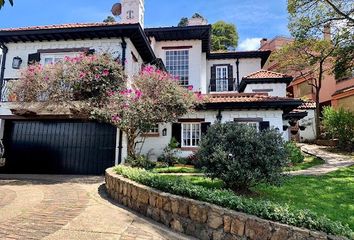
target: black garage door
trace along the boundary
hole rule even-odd
[[[0,167],[0,172],[13,173],[36,173],[59,174],[103,174],[105,169],[114,165],[116,138],[116,128],[110,125],[106,124],[92,122],[70,121],[12,121],[6,120],[4,136],[5,156],[6,160],[5,167]]]

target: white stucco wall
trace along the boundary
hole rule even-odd
[[[235,111],[230,110],[226,111],[222,111],[222,123],[232,121],[236,118],[261,118],[265,121],[270,121],[270,128],[278,128],[283,135],[283,137],[286,141],[288,137],[286,130],[284,133],[282,128],[283,124],[282,117],[283,111],[281,110],[233,110]],[[155,160],[163,153],[163,149],[167,146],[170,141],[172,137],[172,124],[160,124],[159,129],[160,137],[147,137],[144,144],[142,148],[141,154],[149,154],[151,159]],[[218,111],[199,111],[197,112],[191,113],[184,116],[180,119],[194,119],[199,118],[205,119],[205,122],[215,123]],[[192,151],[178,151],[178,155],[182,157],[186,157],[192,154]],[[162,131],[165,127],[167,130],[167,135],[162,137]],[[138,145],[137,147],[138,151],[142,145]]]
[[[240,77],[239,81],[241,82],[242,78],[248,75],[257,71],[261,70],[261,58],[242,58],[240,59],[239,60],[239,77]],[[233,76],[237,81],[237,76],[236,59],[219,59],[217,60],[207,60],[206,74],[207,78],[207,86],[208,88],[210,84],[211,74],[211,67],[214,65],[220,65],[218,64],[224,65],[222,64],[228,65],[232,65],[233,67]]]
[[[12,59],[18,55],[23,61],[20,69],[27,67],[28,55],[32,53],[36,53],[38,49],[53,49],[76,48],[87,48],[94,49],[98,52],[109,52],[116,56],[121,56],[122,51],[120,38],[113,38],[111,39],[98,39],[58,41],[29,42],[23,43],[22,42],[16,43],[10,43],[6,44],[9,50],[7,56],[5,75],[5,78],[18,78],[20,71],[12,68]],[[141,63],[142,61],[140,56],[137,52],[134,46],[131,42],[130,39],[126,39],[127,45],[127,55],[126,53],[127,61],[126,60],[127,68],[127,74],[132,75],[133,71],[131,53],[132,50]]]
[[[299,126],[304,126],[307,128],[303,131],[299,130],[300,140],[300,142],[310,142],[315,140],[316,138],[316,137],[315,110],[313,109],[309,109],[305,111],[307,111],[308,115],[304,118],[298,121]]]
[[[286,84],[284,83],[268,83],[264,84],[260,83],[262,84],[247,84],[247,85],[244,91],[246,93],[250,93],[257,92],[253,90],[263,90],[272,89],[272,91],[267,91],[268,95],[273,96],[286,97]]]
[[[166,51],[174,49],[170,49],[166,50],[162,48],[165,47],[190,47],[192,48],[188,48],[189,52],[189,85],[192,85],[194,91],[200,91],[205,94],[207,90],[205,85],[206,79],[205,69],[206,63],[206,54],[202,52],[202,41],[198,40],[186,40],[182,41],[161,41],[153,42],[152,46],[154,50],[155,54],[157,58],[161,58],[166,65]]]

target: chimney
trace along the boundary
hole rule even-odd
[[[331,27],[330,23],[328,23],[324,26],[323,33],[323,39],[326,40],[331,41]]]
[[[268,43],[268,39],[266,38],[262,38],[260,41],[260,49],[265,45]]]
[[[121,23],[123,24],[127,24],[140,23],[143,29],[144,27],[144,12],[145,14],[144,0],[122,0],[121,5],[122,3],[122,8]]]

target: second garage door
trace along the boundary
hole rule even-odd
[[[13,173],[36,173],[59,174],[103,174],[105,169],[114,165],[116,140],[116,129],[111,125],[93,122],[67,121],[14,121],[6,120],[5,124],[4,141],[6,162],[4,167],[0,168],[0,172]]]

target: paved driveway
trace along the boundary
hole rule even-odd
[[[0,175],[0,239],[44,239],[48,240],[61,239],[68,239],[73,240],[80,239],[119,239],[123,240],[142,239],[191,239],[184,236],[173,233],[163,226],[148,220],[141,216],[136,214],[121,206],[111,202],[107,197],[104,190],[103,177],[95,177],[28,175]]]

